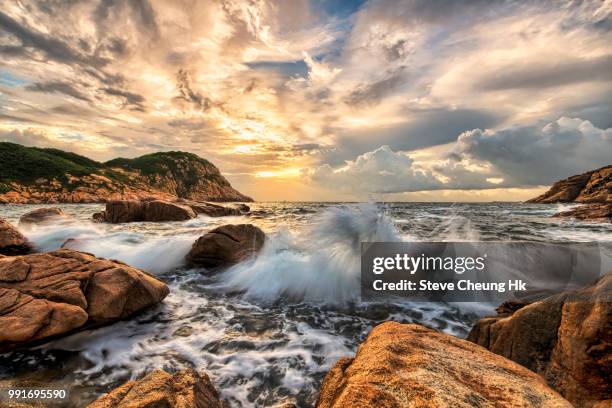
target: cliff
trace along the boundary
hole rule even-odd
[[[179,198],[197,201],[252,201],[252,199],[235,190],[212,163],[192,153],[180,152],[159,152],[132,159],[119,158],[103,163],[69,152],[53,149],[30,147],[0,141],[0,203],[88,203],[122,199],[154,199],[175,200]]]
[[[565,202],[588,203],[601,203],[612,202],[612,164],[605,167],[582,174],[573,176],[557,182],[545,193],[528,201],[531,203],[552,203]]]

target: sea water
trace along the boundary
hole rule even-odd
[[[612,226],[549,218],[562,209],[559,205],[538,205],[503,203],[484,204],[404,203],[252,203],[251,215],[213,218],[202,215],[184,222],[111,224],[91,223],[91,214],[103,209],[102,205],[58,205],[71,217],[48,224],[19,228],[42,251],[56,250],[63,245],[102,257],[119,260],[152,273],[169,285],[170,293],[163,303],[130,319],[97,329],[87,330],[31,349],[0,354],[0,382],[31,387],[37,385],[69,389],[70,401],[63,406],[80,407],[129,379],[134,379],[153,369],[161,368],[171,371],[191,367],[207,373],[223,397],[236,407],[270,406],[291,401],[300,406],[313,406],[324,375],[339,357],[352,355],[374,325],[385,320],[420,323],[463,338],[478,318],[493,311],[495,305],[470,303],[458,304],[400,302],[381,304],[359,301],[360,243],[370,241],[495,241],[518,240],[550,242],[589,241],[612,241]],[[264,230],[269,237],[259,256],[213,276],[206,269],[186,266],[184,258],[196,238],[214,227],[230,223],[253,223]],[[19,215],[44,206],[31,205],[0,205],[0,216],[17,225]]]

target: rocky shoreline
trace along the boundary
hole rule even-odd
[[[573,176],[555,183],[548,191],[541,195],[527,201],[527,203],[538,203],[542,204],[563,203],[576,203],[585,204],[566,211],[563,211],[553,215],[553,218],[566,218],[584,221],[607,223],[612,222],[612,166],[607,166],[578,175]]]
[[[417,324],[404,324],[388,321],[374,327],[355,355],[341,358],[328,373],[320,388],[317,407],[516,407],[603,407],[612,401],[610,393],[612,333],[612,274],[608,274],[588,288],[556,295],[533,303],[507,302],[498,308],[498,316],[484,317],[475,324],[466,341]],[[78,331],[127,319],[163,302],[170,291],[165,283],[146,272],[120,262],[69,249],[41,253],[14,227],[4,220],[0,221],[0,276],[0,325],[5,329],[0,334],[0,350],[25,349]],[[225,407],[229,406],[204,372],[190,369],[178,372],[156,370],[116,388],[90,404],[91,408],[122,407]],[[213,269],[241,262],[258,254],[267,238],[262,230],[250,224],[228,224],[208,231],[195,241],[186,258],[187,262]],[[107,203],[105,215],[95,217],[102,222],[149,222],[183,219],[175,214],[195,214],[195,204],[218,215],[243,213],[244,207],[223,207],[207,203],[150,201],[116,201]],[[58,208],[43,208],[21,215],[20,225],[53,222],[66,215]]]

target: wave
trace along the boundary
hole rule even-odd
[[[40,224],[22,228],[23,232],[39,251],[52,251],[63,247],[91,253],[99,257],[119,260],[129,265],[154,273],[163,273],[181,266],[185,263],[185,257],[194,241],[200,234],[192,230],[188,233],[176,235],[177,231],[172,229],[159,235],[159,230],[149,234],[144,231],[130,230],[123,226],[110,226],[97,224],[89,221],[68,220]]]
[[[220,279],[233,290],[242,290],[247,298],[254,298],[267,302],[273,302],[282,297],[288,297],[299,301],[318,302],[329,304],[344,304],[358,300],[359,296],[361,242],[391,241],[400,241],[400,236],[391,219],[385,216],[375,204],[362,204],[355,207],[339,207],[330,209],[315,217],[312,224],[301,233],[292,233],[285,229],[270,237],[258,257],[228,269]]]

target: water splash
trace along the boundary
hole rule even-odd
[[[244,291],[247,298],[254,298],[267,302],[273,302],[281,297],[290,298],[297,301],[320,302],[328,304],[345,304],[357,300],[359,296],[360,256],[360,242],[399,241],[400,236],[392,221],[374,204],[363,204],[355,207],[340,207],[327,210],[314,219],[312,224],[302,232],[293,234],[286,230],[274,234],[267,242],[262,252],[257,258],[229,269],[222,278],[230,288]]]
[[[133,266],[154,273],[164,273],[184,265],[185,257],[194,241],[199,235],[197,231],[186,231],[181,233],[179,226],[173,230],[153,233],[140,230],[132,230],[123,226],[114,226],[102,225],[87,221],[82,221],[68,218],[64,220],[55,220],[51,223],[45,223],[23,227],[22,231],[34,244],[38,251],[52,251],[63,247],[91,253],[99,257],[119,260]]]

